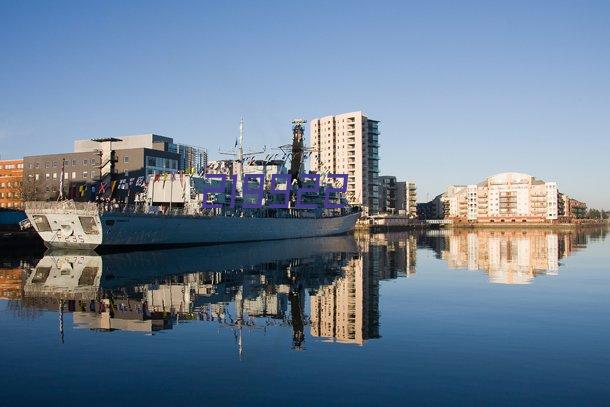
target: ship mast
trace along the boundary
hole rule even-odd
[[[304,147],[304,130],[303,125],[307,121],[303,119],[294,119],[292,123],[293,136],[291,153],[292,151],[292,157],[290,171],[293,180],[295,179],[299,180],[299,175],[301,172],[301,168],[303,163]]]
[[[266,150],[265,146],[262,151],[244,151],[244,145],[243,141],[244,137],[244,122],[243,117],[240,120],[239,135],[238,139],[237,139],[233,150],[229,151],[225,151],[219,150],[219,153],[225,155],[230,155],[234,157],[234,161],[238,164],[236,165],[237,185],[237,190],[241,190],[241,186],[243,178],[244,168],[244,160],[248,157],[254,157],[255,155],[264,153]]]
[[[243,142],[244,122],[243,117],[241,117],[240,122],[239,144],[238,155],[238,171],[237,176],[238,174],[238,179],[241,179],[243,175],[243,162],[244,158],[243,147]]]
[[[289,170],[292,180],[296,180],[300,184],[299,174],[303,173],[305,159],[313,152],[313,148],[305,147],[304,138],[305,131],[304,129],[304,125],[307,121],[306,120],[297,118],[292,121],[292,143],[280,146],[279,148],[284,154],[286,161],[290,160],[290,166]]]

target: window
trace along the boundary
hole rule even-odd
[[[40,174],[35,174],[35,180],[38,181],[40,177]]]
[[[67,180],[69,179],[69,173],[65,172],[67,173],[64,173],[64,179]]]
[[[128,156],[124,156],[123,161],[125,163],[129,163],[129,158]]]
[[[50,167],[50,163],[49,162],[45,162],[45,168],[49,168]]]
[[[48,173],[45,174],[45,179],[48,179],[46,180],[50,179],[50,174]]]
[[[58,162],[57,161],[53,161],[53,167],[57,167],[58,166]]]
[[[57,173],[53,173],[53,179],[57,179]]]
[[[72,166],[76,166],[76,160],[72,160]]]
[[[85,171],[83,173],[83,178],[86,179],[88,178],[88,173],[89,172]]]
[[[72,179],[76,179],[76,172],[72,172]]]
[[[86,159],[83,160],[83,165],[88,165],[88,160]]]

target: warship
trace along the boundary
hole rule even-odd
[[[131,247],[214,244],[327,236],[343,234],[353,230],[361,212],[359,207],[350,205],[330,180],[322,174],[321,183],[304,177],[304,120],[296,119],[292,124],[293,138],[287,156],[291,157],[289,168],[286,160],[256,160],[254,155],[243,151],[243,120],[240,124],[239,147],[234,150],[235,158],[222,162],[222,168],[214,168],[225,177],[220,190],[210,193],[212,187],[218,188],[217,183],[206,174],[152,174],[145,182],[142,191],[134,195],[133,201],[120,203],[110,200],[91,202],[77,202],[73,200],[59,200],[55,202],[26,202],[26,213],[30,223],[48,247],[74,249],[111,249]],[[286,177],[283,193],[274,182],[274,175]],[[252,198],[247,191],[260,190],[258,197],[259,208],[252,204]],[[110,180],[114,175],[111,150]]]

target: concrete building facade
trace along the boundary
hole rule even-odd
[[[344,174],[348,175],[347,199],[354,204],[360,204],[370,213],[380,212],[379,189],[379,121],[368,118],[361,111],[312,119],[310,123],[311,146],[314,150],[311,156],[311,169],[319,173]]]
[[[19,209],[23,207],[22,191],[23,181],[23,160],[19,159],[17,160],[0,160],[0,208],[12,208]]]
[[[446,198],[449,203],[449,217],[455,222],[502,222],[549,222],[556,221],[559,215],[558,204],[559,195],[556,183],[539,180],[528,174],[509,172],[492,176],[477,184],[465,185],[456,185],[448,187],[446,194]]]

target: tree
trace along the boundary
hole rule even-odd
[[[26,180],[21,181],[19,187],[18,186],[19,193],[23,202],[32,201],[36,201],[45,200],[45,193],[44,189],[39,180],[31,178]]]
[[[607,219],[609,214],[609,213],[603,210],[601,210],[592,208],[588,210],[587,214],[587,218],[590,219]]]

